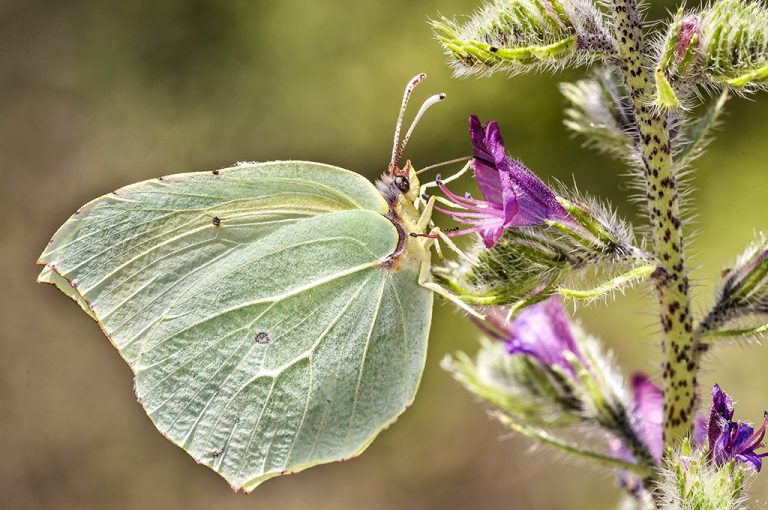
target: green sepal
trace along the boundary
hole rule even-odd
[[[747,474],[745,469],[733,461],[718,467],[708,460],[704,448],[694,448],[689,437],[685,437],[677,449],[667,448],[665,456],[665,464],[661,470],[657,488],[657,500],[675,502],[674,508],[681,508],[703,510],[744,510],[744,487]]]
[[[462,352],[446,357],[441,366],[469,391],[499,410],[518,419],[548,427],[560,427],[572,424],[579,420],[579,403],[574,396],[574,389],[569,377],[564,377],[551,371],[537,360],[528,356],[520,355],[512,356],[506,350],[503,344],[486,339],[481,339],[481,347],[474,359]]]
[[[667,79],[663,69],[660,65],[656,69],[654,74],[655,78],[657,94],[656,103],[659,106],[667,108],[675,108],[680,106],[680,102],[672,86]]]
[[[578,205],[562,197],[557,197],[557,201],[565,208],[571,218],[572,218],[588,232],[594,236],[596,240],[603,244],[605,249],[609,250],[614,248],[620,243],[604,226],[601,222],[596,219],[591,213]],[[571,230],[575,236],[579,234],[566,226],[566,231]]]

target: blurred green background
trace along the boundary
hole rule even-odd
[[[53,288],[35,284],[35,260],[56,228],[82,203],[125,184],[169,173],[225,167],[238,160],[307,159],[336,164],[375,177],[388,163],[393,125],[404,83],[420,70],[431,76],[417,92],[415,101],[441,90],[449,99],[432,110],[417,131],[407,154],[418,167],[469,153],[465,122],[470,112],[501,122],[509,151],[543,176],[578,182],[580,188],[611,199],[626,217],[643,220],[628,201],[623,165],[583,148],[561,125],[562,100],[555,84],[582,75],[580,71],[552,76],[453,80],[427,24],[428,17],[468,13],[478,5],[472,0],[248,1],[244,0],[0,1],[0,210],[2,342],[0,346],[0,507],[17,509],[114,508],[398,509],[613,508],[619,496],[612,477],[544,450],[528,454],[529,443],[504,432],[437,364],[447,352],[475,347],[475,331],[449,306],[438,303],[425,377],[416,404],[359,459],[268,482],[251,495],[233,494],[227,484],[158,434],[134,398],[131,373],[89,317]],[[719,138],[696,166],[691,197],[698,210],[691,250],[699,311],[709,304],[720,270],[750,239],[754,229],[767,227],[768,98],[731,100]],[[641,369],[658,376],[657,326],[647,293],[637,292],[578,312],[590,331],[605,339],[627,371]],[[721,347],[708,359],[703,379],[708,386],[717,379],[739,401],[738,418],[756,420],[768,405],[765,346]],[[754,482],[755,507],[763,508],[768,494],[768,473]],[[663,17],[671,2],[653,2],[648,18]]]

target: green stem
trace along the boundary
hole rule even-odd
[[[507,427],[538,442],[555,448],[561,451],[575,455],[595,461],[605,466],[613,468],[617,468],[638,474],[643,477],[649,476],[649,471],[647,467],[620,459],[589,450],[585,450],[565,442],[560,439],[553,436],[543,430],[516,422],[507,416],[499,413],[496,417]]]
[[[562,287],[557,288],[559,294],[568,297],[575,299],[584,299],[589,300],[598,298],[618,289],[621,289],[637,280],[642,280],[652,275],[656,269],[656,265],[644,265],[623,273],[604,283],[592,289],[573,289]]]
[[[768,332],[768,324],[763,324],[758,326],[748,328],[725,330],[708,331],[703,337],[717,339],[760,335],[764,333]]]
[[[677,185],[672,165],[668,115],[665,111],[652,106],[655,93],[653,79],[644,59],[643,40],[636,0],[613,0],[613,18],[619,46],[619,64],[634,105],[642,155],[654,251],[659,261],[659,266],[654,273],[660,309],[660,319],[664,334],[662,344],[665,359],[663,367],[664,402],[664,440],[666,445],[675,445],[691,432],[696,404],[696,376],[698,368],[695,358],[687,272],[684,261],[684,243]]]

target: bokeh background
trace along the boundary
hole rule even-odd
[[[419,70],[430,74],[415,99],[444,90],[449,99],[431,111],[417,131],[407,154],[419,167],[469,153],[465,119],[470,112],[501,122],[509,150],[544,177],[578,181],[580,188],[611,199],[626,217],[643,220],[628,200],[623,165],[583,148],[562,127],[558,81],[578,78],[580,71],[550,76],[453,80],[427,24],[428,17],[469,13],[477,6],[475,0],[277,0],[4,1],[0,2],[0,268],[3,286],[0,300],[0,507],[18,509],[182,508],[259,509],[391,509],[613,508],[619,496],[612,477],[544,450],[530,454],[528,441],[510,436],[438,366],[442,356],[457,349],[475,350],[477,336],[467,322],[448,305],[438,304],[425,376],[415,405],[359,459],[268,482],[250,496],[233,493],[226,483],[158,434],[134,398],[131,373],[89,317],[53,288],[35,284],[35,260],[52,233],[80,204],[123,185],[164,174],[228,166],[238,160],[306,159],[333,163],[375,177],[387,165],[393,125],[404,83]],[[732,100],[718,139],[696,166],[691,197],[698,210],[692,253],[700,309],[710,303],[719,272],[768,220],[768,97]],[[586,326],[612,348],[627,371],[644,370],[658,376],[657,328],[647,295],[633,291],[609,304],[579,311]],[[738,401],[738,417],[757,420],[768,405],[765,346],[720,347],[706,364],[705,384],[719,381]],[[756,478],[753,506],[762,509],[768,496],[768,473]],[[654,0],[647,17],[662,18],[671,3]]]

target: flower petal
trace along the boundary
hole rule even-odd
[[[636,420],[636,428],[639,435],[656,459],[660,459],[663,448],[663,392],[653,381],[643,374],[634,373],[631,380],[634,400],[633,416]]]
[[[520,313],[511,326],[511,336],[507,346],[509,352],[526,354],[536,358],[546,365],[557,365],[569,372],[573,370],[563,354],[570,351],[583,361],[583,357],[580,352],[573,337],[570,323],[559,298],[553,297],[540,303],[527,307]]]
[[[715,384],[711,394],[713,402],[710,414],[708,429],[708,439],[709,453],[710,457],[715,453],[715,444],[723,433],[725,425],[733,418],[734,411],[731,398],[722,390],[718,384]]]

